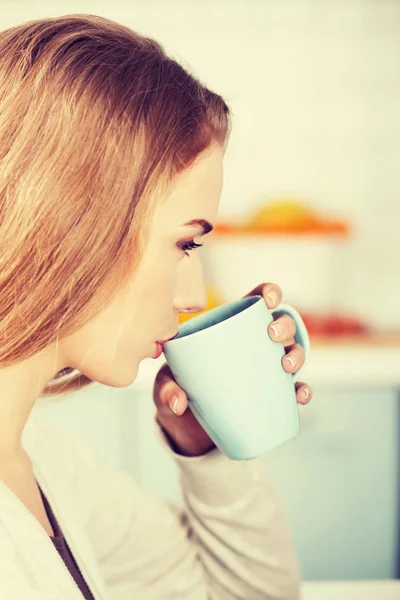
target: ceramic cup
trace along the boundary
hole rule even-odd
[[[225,455],[234,460],[246,460],[261,456],[273,450],[297,436],[299,432],[299,415],[294,384],[300,373],[288,374],[283,370],[282,359],[285,354],[284,346],[270,339],[267,329],[274,316],[288,315],[294,319],[297,329],[295,340],[303,346],[307,357],[309,350],[309,337],[303,321],[298,312],[292,307],[283,303],[274,309],[269,309],[262,296],[252,296],[228,303],[194,317],[180,326],[178,335],[164,344],[163,351],[168,364],[177,382],[187,395],[190,409],[216,445]]]

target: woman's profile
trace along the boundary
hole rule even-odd
[[[6,600],[86,599],[107,600],[156,600],[298,599],[300,574],[282,506],[261,460],[232,462],[217,449],[187,408],[187,398],[165,366],[159,371],[154,388],[159,436],[179,468],[184,506],[182,511],[139,487],[129,474],[103,466],[88,447],[70,434],[40,422],[30,415],[38,397],[73,392],[95,381],[118,388],[133,383],[142,359],[159,356],[161,343],[177,334],[178,313],[195,313],[205,307],[206,295],[198,248],[216,221],[223,177],[223,159],[230,132],[230,113],[226,102],[165,53],[160,44],[110,20],[92,15],[70,15],[33,21],[0,32],[0,598]],[[304,352],[294,341],[294,322],[283,316],[270,325],[269,336],[288,347],[281,366],[288,372],[296,372],[304,361]],[[262,284],[250,293],[261,293],[270,308],[279,305],[282,293],[276,284]],[[297,401],[306,404],[312,396],[309,385],[298,383]]]

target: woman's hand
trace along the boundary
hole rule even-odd
[[[188,402],[186,394],[174,380],[172,373],[166,363],[160,370],[155,381],[153,396],[157,409],[156,419],[166,434],[174,450],[181,454],[188,456],[196,456],[204,454],[215,447],[214,443],[188,408]],[[291,317],[285,315],[273,321],[268,328],[268,333],[272,341],[282,343],[286,349],[286,353],[282,361],[282,368],[288,373],[293,373],[299,370],[304,363],[305,357],[304,349],[293,340],[296,330],[295,323]],[[259,286],[245,296],[262,295],[269,309],[276,308],[282,300],[282,290],[275,284],[267,283]],[[301,404],[306,404],[311,400],[312,394],[311,388],[307,384],[299,382],[295,384],[297,401]]]

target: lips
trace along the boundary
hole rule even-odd
[[[153,356],[153,358],[157,359],[158,358],[160,357],[163,351],[162,349],[162,345],[158,342],[155,343],[156,348],[155,352]]]
[[[162,345],[171,340],[179,333],[177,332],[170,337],[166,339],[161,341],[157,341],[156,343]]]
[[[156,358],[156,359],[160,357],[163,351],[162,347],[163,345],[164,344],[174,338],[178,333],[177,331],[174,335],[164,340],[160,341],[156,341],[155,344],[156,348],[155,353],[152,358]]]

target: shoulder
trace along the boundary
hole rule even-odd
[[[23,443],[39,479],[46,483],[48,488],[52,493],[54,500],[73,508],[82,524],[86,523],[90,517],[100,509],[104,510],[108,507],[111,511],[117,502],[120,509],[124,508],[123,504],[129,504],[133,507],[138,504],[154,504],[157,500],[152,500],[151,495],[143,490],[131,475],[121,469],[112,468],[97,457],[90,444],[62,427],[46,421],[36,414],[32,414],[24,430]]]

